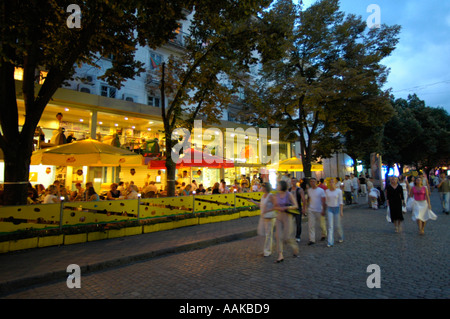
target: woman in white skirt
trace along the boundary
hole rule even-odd
[[[276,212],[274,208],[276,204],[275,197],[271,192],[271,187],[270,183],[264,183],[262,189],[264,193],[262,196],[260,204],[252,199],[248,199],[253,203],[259,206],[261,211],[260,217],[257,230],[257,234],[261,236],[265,236],[264,250],[263,251],[264,257],[268,257],[272,254],[273,232],[275,224],[275,220]]]
[[[417,177],[414,182],[414,187],[412,187],[410,193],[410,197],[414,197],[414,202],[412,208],[412,220],[417,221],[419,232],[423,236],[426,223],[429,219],[436,220],[437,216],[432,212],[431,207],[430,199],[427,187],[423,186],[421,178]]]

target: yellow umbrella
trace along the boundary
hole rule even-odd
[[[275,169],[278,171],[303,171],[303,165],[301,161],[301,160],[296,157],[293,157],[282,161],[278,163],[273,164],[268,167],[270,169]],[[323,165],[321,164],[316,164],[312,163],[311,171],[323,171]]]
[[[143,159],[142,155],[120,148],[105,144],[93,139],[86,139],[43,149],[33,152],[31,159],[31,165],[37,165],[41,164],[45,165],[66,166],[122,166],[143,165]]]

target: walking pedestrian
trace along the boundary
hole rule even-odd
[[[402,210],[405,214],[406,210],[406,204],[409,196],[408,196],[410,189],[409,184],[406,177],[402,175],[399,176],[399,180],[398,182],[401,187],[402,187],[403,191],[404,201],[405,204],[402,208]]]
[[[423,235],[426,223],[429,219],[436,220],[437,216],[432,212],[431,207],[430,199],[428,191],[428,188],[422,185],[422,177],[417,177],[414,183],[416,184],[412,188],[409,196],[414,198],[414,202],[412,208],[412,220],[417,222],[419,234]]]
[[[343,186],[344,191],[345,203],[346,205],[350,205],[352,202],[352,182],[350,179],[349,175],[345,175],[345,178],[343,183],[344,187]]]
[[[440,179],[441,179],[438,185],[437,186],[440,197],[442,208],[444,213],[448,215],[450,211],[450,181],[444,172],[440,174]]]
[[[386,189],[386,194],[387,204],[390,216],[391,223],[394,223],[396,233],[401,232],[401,222],[404,220],[403,215],[403,211],[402,207],[406,205],[402,186],[398,184],[398,179],[395,175],[390,178],[390,183]]]
[[[332,247],[334,244],[334,226],[336,226],[339,238],[337,242],[342,243],[344,239],[344,237],[341,219],[343,216],[343,195],[341,189],[336,187],[336,181],[333,177],[329,181],[329,186],[327,190],[325,190],[326,201],[328,222],[328,240],[327,247]]]
[[[359,179],[359,183],[361,190],[361,195],[365,197],[367,196],[367,188],[365,175],[362,173],[361,172]]]
[[[277,213],[275,209],[276,201],[275,196],[271,192],[271,187],[270,183],[263,183],[263,194],[261,198],[261,202],[257,202],[253,199],[249,199],[249,201],[260,207],[260,217],[257,230],[258,235],[265,237],[263,252],[264,257],[268,257],[272,254],[273,238],[273,232],[275,224],[275,218]]]
[[[284,242],[293,250],[294,257],[298,257],[299,249],[295,241],[293,230],[294,218],[291,214],[286,211],[289,209],[298,209],[298,205],[294,197],[288,190],[288,186],[286,182],[282,180],[278,182],[278,192],[276,196],[276,204],[275,208],[278,212],[276,219],[276,237],[278,256],[276,263],[280,263],[285,259],[283,254],[284,250]]]
[[[304,190],[300,185],[300,188],[297,184],[297,181],[294,177],[291,181],[292,188],[289,190],[297,201],[299,214],[295,214],[294,217],[295,221],[296,229],[295,237],[297,242],[300,242],[301,238],[302,226],[301,224],[302,220],[302,216],[305,212],[304,213],[304,209],[306,206],[306,202]]]
[[[352,182],[352,191],[353,199],[352,203],[355,204],[359,203],[358,202],[359,183],[359,181],[357,177],[353,174],[351,174],[350,178]]]
[[[310,187],[307,192],[308,194],[308,204],[307,208],[308,218],[309,240],[308,246],[309,245],[315,244],[316,240],[315,238],[316,224],[320,225],[322,230],[322,235],[321,240],[325,240],[326,236],[325,220],[325,216],[326,202],[325,193],[323,189],[317,186],[317,180],[314,178],[310,178]]]

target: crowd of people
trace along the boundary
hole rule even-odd
[[[344,241],[344,234],[342,225],[343,209],[344,205],[351,205],[358,202],[358,198],[364,197],[363,202],[368,203],[371,208],[378,209],[380,198],[385,199],[385,205],[388,210],[387,219],[395,225],[395,232],[401,232],[401,223],[404,219],[404,215],[409,209],[413,221],[417,222],[419,234],[423,236],[425,226],[428,220],[435,220],[437,217],[431,209],[430,194],[432,185],[438,189],[444,214],[449,214],[450,184],[450,179],[445,173],[441,173],[440,178],[431,185],[421,172],[417,177],[390,176],[383,191],[380,187],[375,187],[373,178],[362,175],[358,177],[352,174],[346,176],[342,181],[338,178],[317,179],[313,178],[298,181],[286,174],[278,179],[276,192],[272,192],[270,183],[263,183],[263,195],[260,202],[250,200],[261,208],[261,213],[258,228],[258,234],[265,237],[263,252],[264,257],[272,255],[272,246],[274,231],[276,229],[275,235],[277,256],[276,263],[284,261],[284,244],[290,248],[294,257],[298,256],[298,246],[295,241],[299,242],[302,229],[301,219],[303,215],[308,216],[308,245],[314,245],[319,238],[323,241],[327,240],[327,247],[332,247],[335,243],[335,230],[339,244]]]
[[[295,242],[300,241],[301,229],[301,215],[308,215],[309,246],[317,241],[316,234],[320,233],[320,240],[327,240],[327,246],[332,247],[334,243],[334,230],[336,229],[339,243],[344,240],[341,218],[344,205],[361,204],[361,198],[373,209],[378,209],[382,206],[388,209],[387,219],[394,224],[396,232],[401,232],[401,225],[408,210],[412,212],[412,219],[417,222],[419,233],[423,235],[426,222],[437,218],[431,209],[430,193],[433,186],[438,189],[444,214],[450,214],[450,181],[446,173],[441,173],[439,178],[431,182],[420,173],[416,177],[392,176],[386,182],[386,187],[382,190],[380,185],[375,186],[373,178],[363,174],[358,177],[353,174],[346,175],[342,180],[338,177],[318,180],[314,178],[298,180],[287,173],[277,175],[277,191],[273,193],[269,182],[264,182],[261,176],[254,175],[252,180],[244,175],[229,186],[223,179],[206,189],[202,183],[197,184],[195,180],[176,180],[176,196],[257,192],[264,192],[261,202],[252,201],[261,207],[261,218],[258,232],[267,236],[263,255],[267,256],[272,253],[270,249],[275,225],[279,231],[276,236],[279,263],[283,260],[283,242],[292,247],[294,255],[298,253]],[[146,182],[141,188],[131,182],[112,183],[109,190],[98,194],[94,188],[92,182],[87,182],[84,189],[81,183],[77,183],[74,191],[70,191],[57,180],[46,188],[41,184],[29,185],[28,203],[57,203],[61,201],[94,201],[105,200],[146,198],[167,196],[167,188],[159,190],[154,181]],[[268,212],[278,218],[263,218]]]

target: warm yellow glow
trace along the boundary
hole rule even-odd
[[[15,80],[23,81],[23,68],[15,68],[14,77]],[[40,71],[39,78],[39,84],[43,84],[48,73],[47,71]]]
[[[23,68],[15,68],[14,77],[15,80],[18,80],[23,81]]]
[[[48,72],[46,71],[40,71],[40,73],[39,84],[43,84],[47,76]]]

